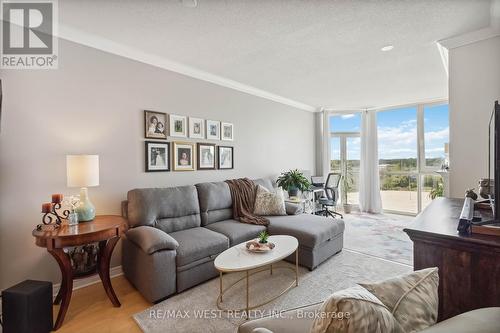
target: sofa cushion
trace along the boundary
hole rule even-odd
[[[280,188],[275,191],[270,191],[261,185],[257,185],[257,189],[255,197],[254,212],[255,215],[264,216],[280,216],[287,215],[285,206],[284,195],[283,190]]]
[[[304,213],[304,210],[302,205],[289,202],[285,202],[285,206],[286,214],[289,215],[296,215]]]
[[[257,237],[259,233],[266,230],[266,227],[262,225],[257,225],[242,223],[238,221],[232,219],[213,223],[205,227],[211,230],[220,233],[228,237],[230,241],[230,246],[232,246],[249,240]]]
[[[341,220],[323,217],[310,214],[299,214],[301,215],[273,216],[267,217],[270,222],[268,230],[271,235],[277,235],[281,234],[293,236],[297,238],[301,246],[312,248],[334,238],[344,232],[344,222]]]
[[[276,186],[275,187],[275,182],[273,181],[269,178],[261,178],[252,180],[256,185],[258,185],[262,186],[268,190],[269,191],[274,191]]]
[[[226,182],[213,182],[211,183],[201,183],[195,185],[198,191],[199,204],[201,215],[201,225],[205,226],[212,223],[233,218],[232,199],[229,187]]]
[[[406,332],[420,331],[435,324],[437,320],[438,312],[438,285],[439,281],[438,268],[434,267],[421,270],[376,283],[360,284],[384,303],[388,308]]]
[[[153,227],[145,226],[140,226],[127,230],[126,235],[127,239],[131,241],[145,252],[145,253],[150,254],[162,250],[175,250],[179,245],[177,241],[173,238],[163,231]]]
[[[310,333],[336,333],[340,332],[347,333],[369,333],[374,332],[381,333],[385,332],[396,333],[404,333],[401,327],[390,311],[378,298],[362,287],[357,286],[352,288],[342,290],[334,293],[325,300],[320,309],[320,313],[314,320]]]
[[[140,225],[156,227],[168,233],[176,231],[200,226],[200,212],[197,191],[195,186],[183,186],[181,187],[139,189],[135,189],[128,192],[128,220],[130,226],[140,226]]]
[[[472,332],[477,333],[496,333],[500,332],[500,307],[492,307],[488,308],[483,308],[474,310],[464,313],[440,322],[435,325],[421,331],[421,333],[468,333]]]
[[[212,256],[215,256],[227,249],[229,246],[229,241],[227,237],[221,234],[202,227],[192,228],[178,231],[168,234],[180,244],[177,249],[176,266],[184,266],[197,260]]]

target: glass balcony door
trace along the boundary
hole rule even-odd
[[[342,181],[340,185],[341,197],[341,202],[355,205],[359,204],[359,179],[360,157],[360,138],[359,133],[332,133],[331,142],[331,172],[340,173],[343,179],[347,180],[345,189],[343,188]]]

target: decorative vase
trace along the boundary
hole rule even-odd
[[[294,187],[290,188],[289,187],[288,193],[290,198],[293,197],[297,197],[298,195],[298,188]]]
[[[78,206],[75,210],[78,216],[78,221],[81,222],[85,222],[94,220],[95,216],[95,208],[88,196],[88,192],[87,188],[81,188],[80,193],[80,202]]]

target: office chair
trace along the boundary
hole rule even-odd
[[[324,190],[326,197],[323,197],[318,200],[322,207],[322,210],[318,212],[326,217],[330,216],[330,217],[334,218],[339,215],[343,220],[343,215],[337,212],[327,209],[330,207],[335,207],[337,203],[339,196],[339,185],[341,178],[341,173],[329,173],[326,181],[324,186]]]

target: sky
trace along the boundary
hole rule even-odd
[[[417,158],[417,112],[416,107],[411,107],[377,112],[379,159],[394,159]],[[426,158],[444,157],[444,143],[449,142],[449,132],[448,105],[439,105],[424,107],[424,134]],[[359,113],[353,114],[330,117],[330,130],[333,132],[360,132],[361,117]],[[360,142],[359,138],[348,138],[347,145],[347,151],[348,159],[359,159]],[[331,149],[332,159],[340,157],[340,147],[337,139],[332,139]]]

